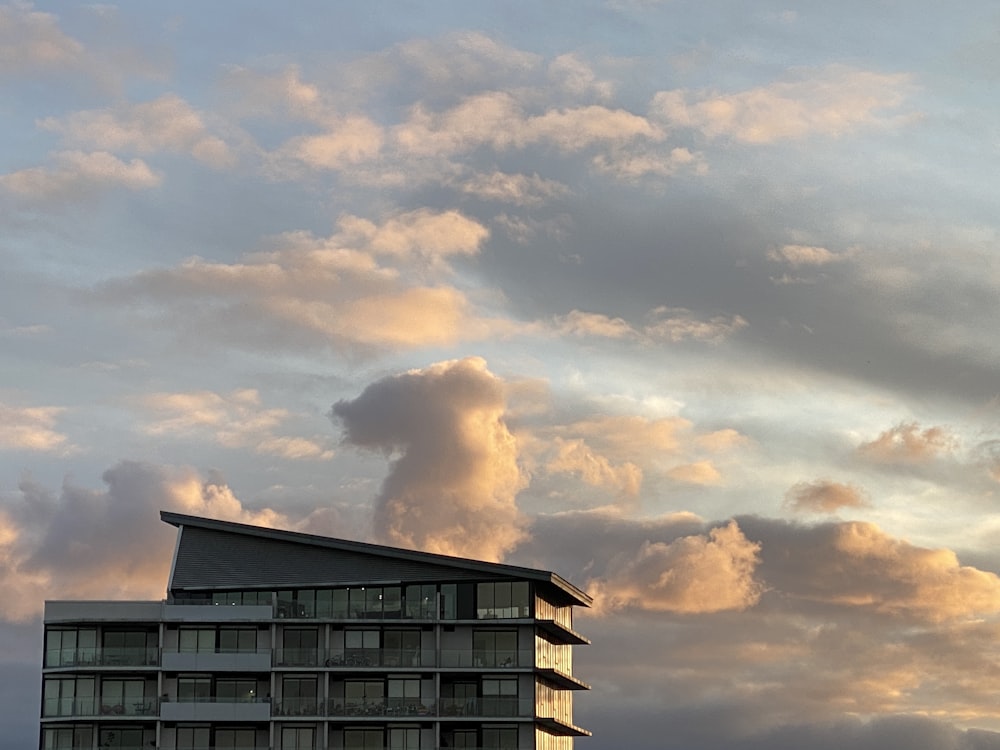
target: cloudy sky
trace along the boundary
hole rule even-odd
[[[576,722],[593,730],[587,749],[836,748],[1000,749],[1000,268],[997,208],[1000,192],[1000,11],[993,2],[662,0],[435,3],[177,2],[115,5],[47,2],[0,5],[0,722],[12,747],[31,747],[37,732],[42,601],[46,598],[162,598],[173,535],[157,518],[161,508],[556,570],[597,597],[576,623],[595,643],[578,651],[576,669],[595,689],[577,700]]]

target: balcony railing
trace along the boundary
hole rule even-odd
[[[480,650],[458,649],[441,649],[440,666],[448,668],[504,668],[531,667],[534,663],[534,652],[529,650]]]
[[[529,668],[534,665],[535,655],[532,650],[496,650],[480,651],[468,649],[442,649],[439,653],[432,649],[417,649],[339,648],[327,651],[322,649],[279,649],[274,652],[273,664],[278,667],[333,668],[394,668],[427,667],[492,669]]]
[[[113,667],[158,666],[160,662],[160,651],[158,647],[141,647],[137,648],[119,647],[88,647],[84,648],[50,650],[46,652],[45,666],[49,668],[82,666],[89,667]]]
[[[135,700],[128,699],[86,698],[61,698],[57,699],[44,699],[43,704],[43,718],[66,717],[106,717],[125,716],[129,717],[144,716],[156,716],[158,712],[158,700],[150,698]]]
[[[288,698],[274,701],[272,705],[272,716],[276,718],[293,716],[322,717],[365,717],[388,718],[411,717],[475,717],[496,718],[533,716],[534,700],[505,696],[489,696],[477,698],[442,698],[436,701],[429,699],[391,698],[361,701],[333,698],[326,700],[311,698]]]

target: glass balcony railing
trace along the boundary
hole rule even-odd
[[[158,647],[131,648],[125,647],[90,647],[84,648],[50,650],[46,652],[45,666],[49,668],[82,666],[89,667],[113,667],[158,666],[160,662],[160,651]]]
[[[513,717],[533,716],[534,706],[534,701],[530,699],[522,699],[506,696],[485,696],[478,698],[441,698],[438,702],[439,715],[443,717],[452,716]]]
[[[103,717],[126,716],[130,717],[143,716],[156,716],[158,712],[158,700],[149,698],[144,699],[96,698],[62,698],[58,699],[44,699],[43,704],[43,718],[64,717],[90,717],[99,716]]]
[[[488,669],[529,668],[534,666],[535,654],[530,650],[496,650],[442,649],[439,653],[432,649],[420,649],[338,648],[329,650],[317,649],[279,649],[274,651],[273,664],[280,667],[331,668],[394,668],[427,667]]]
[[[495,650],[441,649],[440,666],[458,668],[502,668],[531,667],[534,662],[534,652],[527,650],[518,651],[514,650]]]

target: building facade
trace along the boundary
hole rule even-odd
[[[437,750],[441,748],[572,750],[574,737],[590,735],[573,721],[573,692],[589,688],[572,673],[572,647],[589,642],[573,629],[573,606],[590,606],[591,597],[554,573],[162,512],[161,519],[179,529],[165,601],[144,602],[46,601],[40,748],[47,750],[111,748],[181,750],[264,748],[271,750]]]

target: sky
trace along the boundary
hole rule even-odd
[[[66,598],[163,598],[174,530],[157,519],[161,509],[554,570],[596,597],[575,623],[594,643],[576,650],[575,670],[594,690],[576,697],[575,722],[594,732],[579,748],[650,750],[885,748],[988,750],[1000,748],[1000,261],[997,253],[1000,156],[1000,12],[994,2],[661,0],[337,3],[180,2],[163,3],[15,3],[0,6],[0,724],[12,749],[37,743],[43,600]]]

